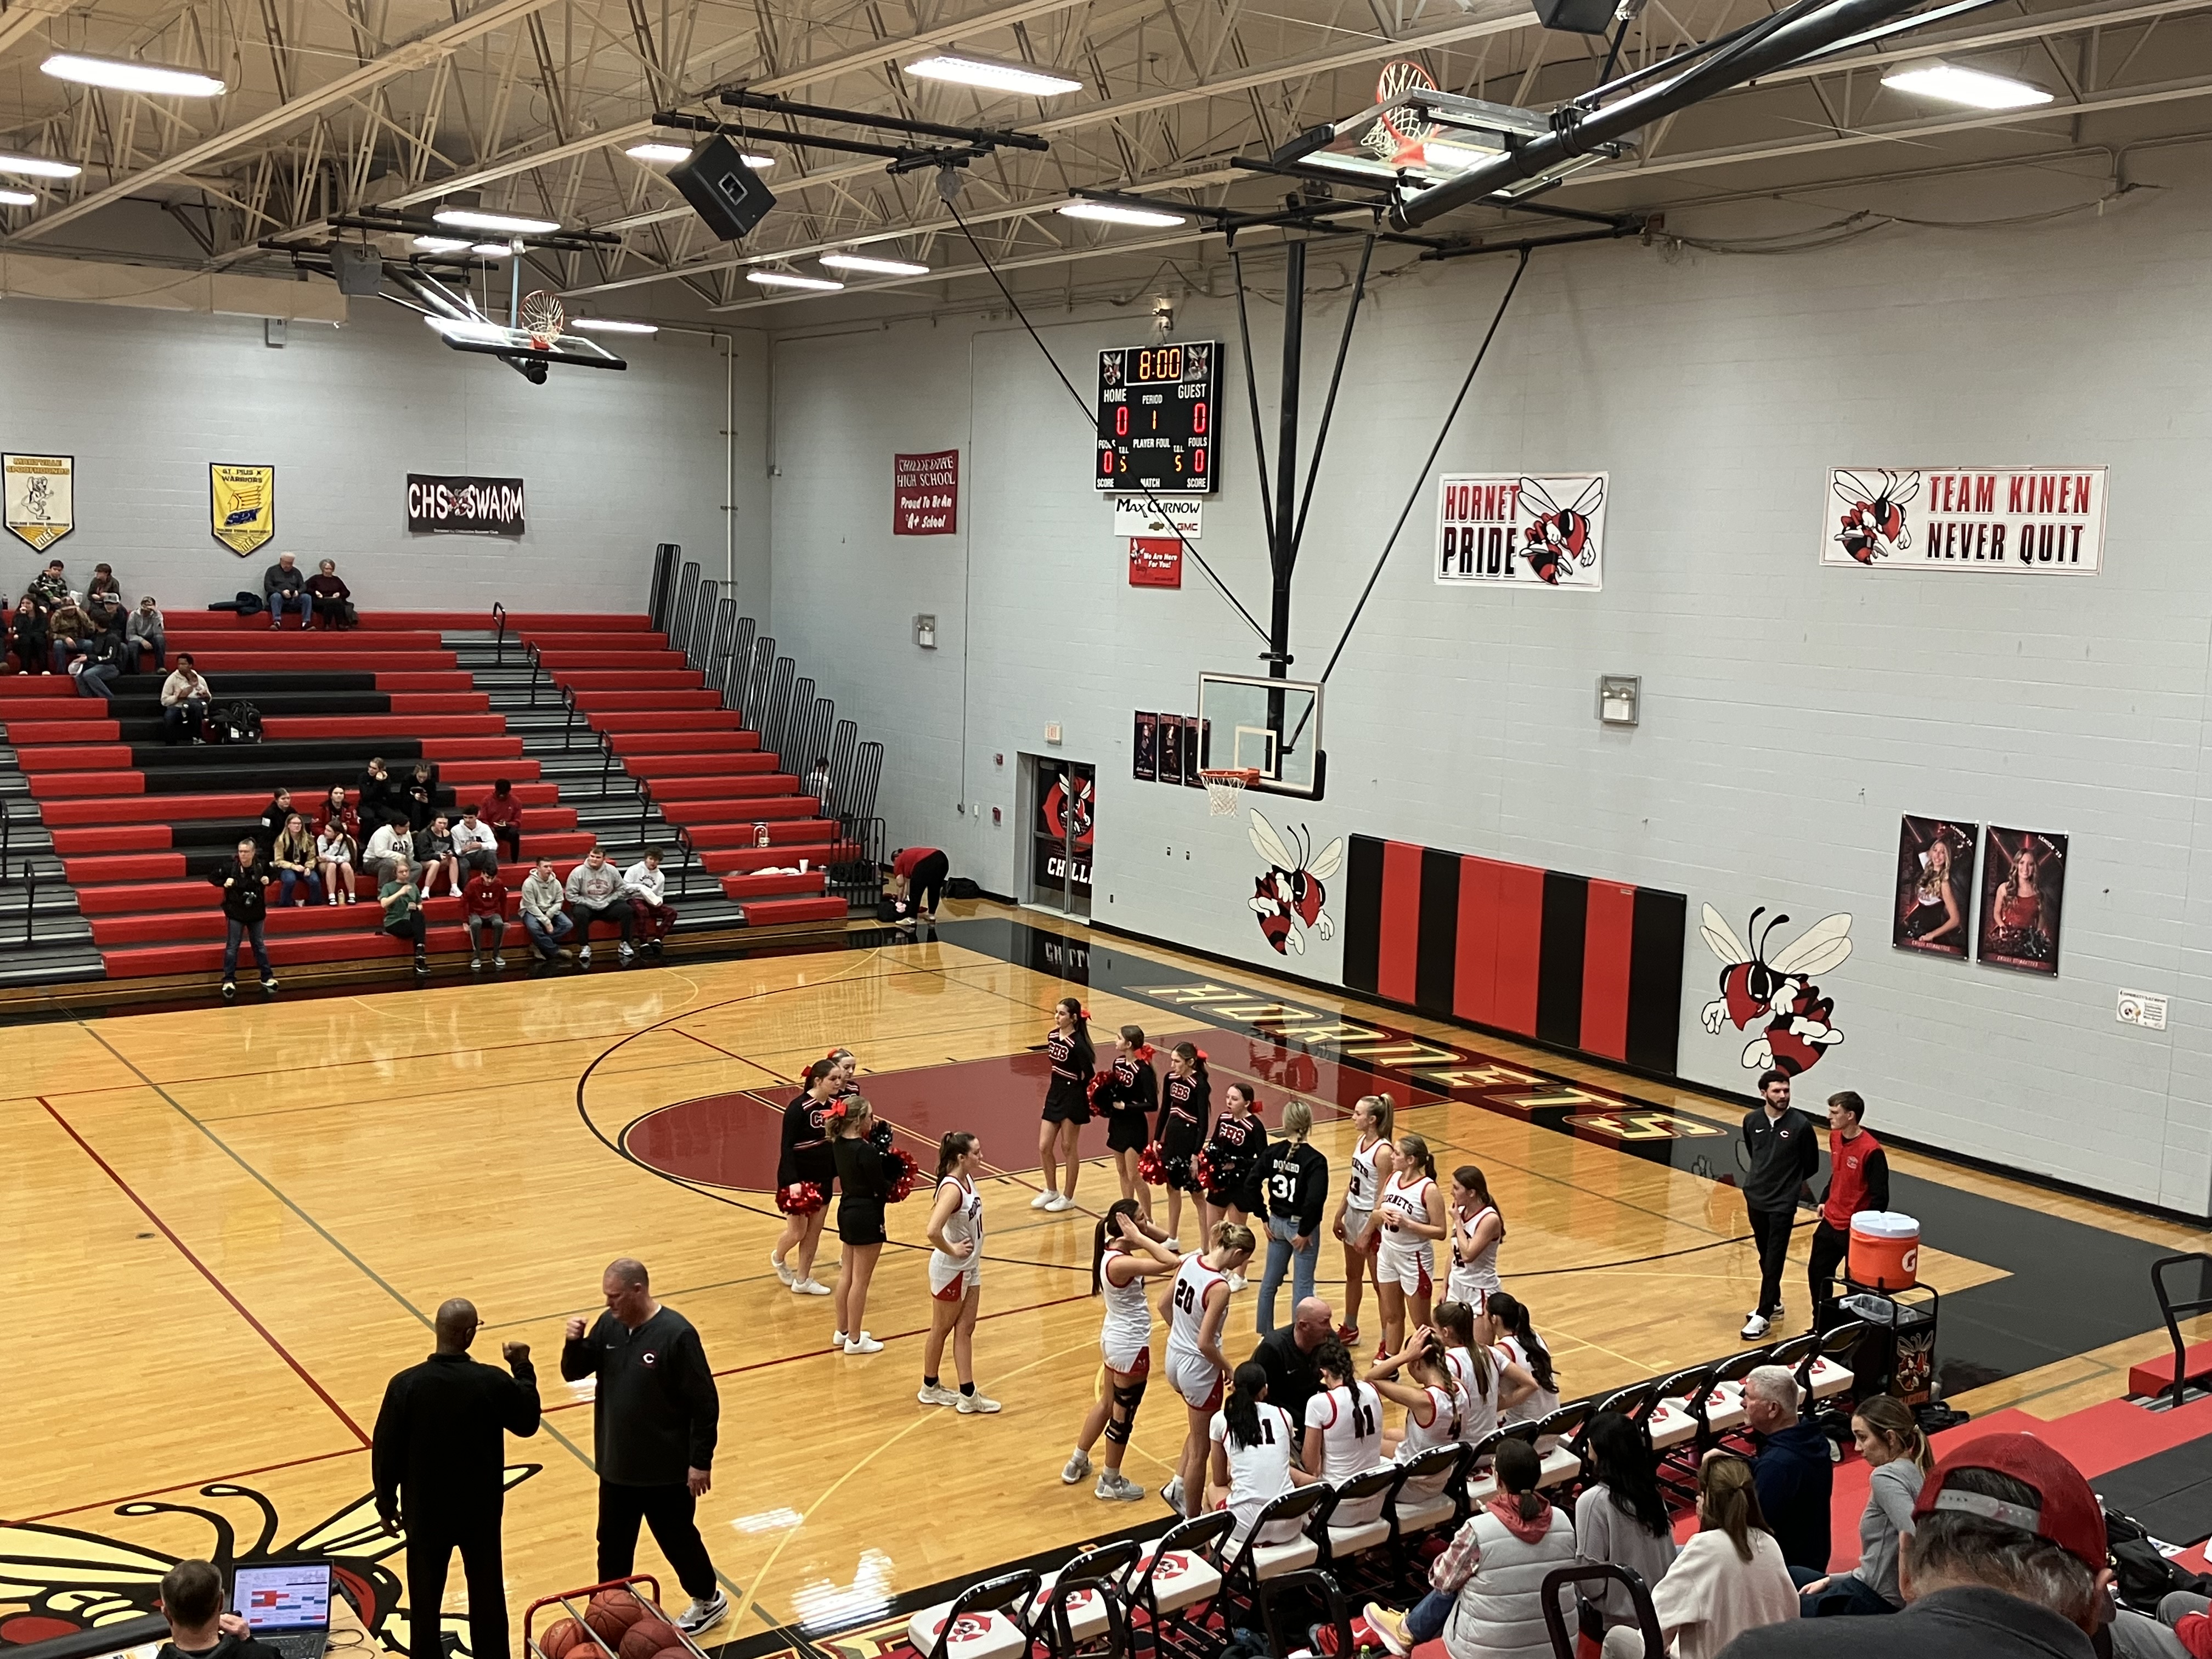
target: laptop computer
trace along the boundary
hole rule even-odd
[[[286,1659],[321,1659],[328,1643],[331,1620],[331,1571],[328,1560],[301,1560],[237,1566],[234,1570],[233,1609],[246,1620],[253,1638],[271,1646]]]

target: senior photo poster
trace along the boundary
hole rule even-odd
[[[1977,823],[1906,815],[1901,818],[1898,865],[1893,914],[1893,946],[1964,961],[1968,953],[1974,860],[1979,828]]]
[[[2057,973],[2068,837],[2061,834],[1991,826],[1987,830],[1981,870],[1981,901],[1976,959],[1983,963],[2055,977]]]

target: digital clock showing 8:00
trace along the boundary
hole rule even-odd
[[[1215,479],[1212,446],[1216,404],[1215,368],[1220,354],[1220,342],[1194,342],[1120,348],[1100,352],[1097,413],[1097,459],[1092,483],[1098,491],[1133,493],[1146,490],[1185,494],[1212,491]]]

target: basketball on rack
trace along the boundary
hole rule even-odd
[[[566,321],[565,311],[558,298],[549,290],[535,290],[524,297],[518,314],[517,325],[532,336],[533,343],[541,349],[550,348],[564,331]]]

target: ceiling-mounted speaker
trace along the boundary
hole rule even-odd
[[[382,277],[382,258],[375,247],[337,242],[330,248],[333,270],[340,293],[344,295],[374,297],[380,294]]]
[[[1595,35],[1607,34],[1615,18],[1615,0],[1533,0],[1533,10],[1545,28]]]
[[[685,161],[672,167],[667,176],[717,237],[725,240],[738,240],[757,226],[775,204],[775,198],[726,137],[718,134],[708,138]]]

